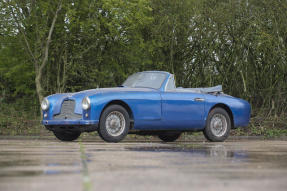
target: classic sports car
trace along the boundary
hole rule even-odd
[[[101,138],[108,142],[119,142],[129,133],[144,135],[156,135],[162,140],[167,142],[174,141],[179,138],[182,132],[193,131],[202,131],[207,139],[211,141],[224,141],[228,136],[231,129],[241,126],[247,126],[250,119],[250,105],[247,101],[224,94],[221,86],[217,86],[209,88],[176,88],[175,85],[174,75],[167,72],[157,71],[146,71],[133,74],[119,87],[94,89],[73,93],[54,94],[47,97],[42,101],[41,106],[43,113],[43,123],[47,129],[52,131],[57,138],[63,141],[72,141],[78,138],[82,132],[86,132],[97,131]]]

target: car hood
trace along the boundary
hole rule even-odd
[[[157,91],[149,88],[134,88],[120,87],[117,87],[113,88],[103,88],[93,89],[72,93],[60,93],[51,95],[47,97],[50,103],[50,107],[53,111],[52,110],[53,115],[61,113],[60,112],[62,103],[66,100],[74,100],[75,102],[75,106],[74,113],[81,114],[82,114],[82,108],[81,104],[83,99],[88,96],[90,96],[96,94],[101,94],[115,92],[113,93],[122,92],[132,92],[155,91]]]

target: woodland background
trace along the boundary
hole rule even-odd
[[[236,130],[233,134],[242,135],[261,135],[270,136],[287,135],[287,0],[281,0],[99,0],[1,0],[0,5],[0,134],[38,134],[40,115],[39,102],[45,96],[59,92],[71,92],[100,87],[108,87],[120,85],[129,75],[135,72],[147,70],[164,70],[175,74],[178,87],[201,87],[222,84],[225,93],[248,100],[252,105],[252,119],[249,127]]]

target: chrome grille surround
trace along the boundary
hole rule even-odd
[[[75,101],[73,100],[66,100],[62,103],[61,108],[61,110],[59,114],[54,115],[54,118],[52,119],[59,119],[63,120],[68,119],[82,119],[82,115],[80,114],[78,114],[74,113],[75,105]]]

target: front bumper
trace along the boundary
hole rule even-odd
[[[65,120],[43,120],[42,123],[47,129],[54,132],[57,131],[70,131],[85,132],[89,132],[96,131],[98,127],[98,120],[71,120],[67,119]]]
[[[82,125],[80,126],[85,125],[90,125],[97,126],[99,122],[98,120],[76,120],[67,119],[63,120],[43,120],[42,123],[43,125],[48,126],[71,126]]]

